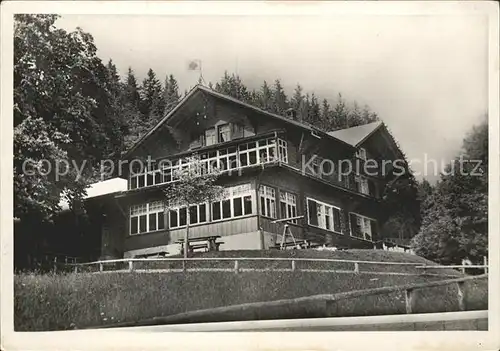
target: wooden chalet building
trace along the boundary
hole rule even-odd
[[[179,239],[183,239],[187,208],[164,208],[161,189],[170,182],[176,169],[185,165],[186,157],[196,153],[201,160],[210,162],[215,160],[227,170],[217,179],[226,189],[226,197],[220,201],[193,206],[189,209],[191,221],[190,238],[221,236],[220,250],[251,249],[267,249],[275,246],[281,239],[284,223],[272,223],[277,219],[305,216],[290,222],[290,229],[297,240],[304,239],[311,243],[342,248],[373,248],[375,243],[381,239],[382,212],[381,197],[385,184],[380,169],[376,175],[368,176],[358,167],[369,159],[379,161],[400,159],[401,153],[383,123],[379,122],[326,133],[313,126],[299,122],[292,110],[287,117],[270,113],[199,85],[190,91],[168,115],[130,148],[122,157],[121,177],[128,179],[128,190],[111,194],[101,205],[106,215],[102,228],[101,258],[144,256],[166,251],[169,255],[180,253]],[[139,174],[130,171],[130,166],[149,157],[153,162],[150,168]],[[330,165],[342,160],[356,166],[350,174],[340,175],[337,168]],[[159,160],[171,160],[171,167],[160,170],[158,166]]]

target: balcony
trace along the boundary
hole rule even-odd
[[[288,163],[288,159],[287,144],[286,140],[275,136],[249,140],[238,143],[232,143],[226,147],[217,149],[199,150],[180,157],[170,159],[164,159],[158,162],[153,161],[146,165],[142,165],[143,170],[137,169],[131,173],[129,184],[129,189],[133,189],[142,188],[171,183],[178,180],[177,175],[178,171],[187,169],[193,165],[193,161],[189,158],[195,155],[198,157],[202,174],[208,174],[218,171],[228,173],[260,165],[270,164],[275,162]]]

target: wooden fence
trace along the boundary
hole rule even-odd
[[[408,267],[414,268],[418,270],[423,269],[421,274],[432,275],[451,276],[447,274],[430,273],[429,270],[447,268],[451,269],[459,267],[475,268],[480,267],[485,269],[485,274],[487,271],[487,266],[427,266],[416,263],[406,262],[388,262],[338,259],[316,258],[297,258],[243,257],[236,258],[222,257],[208,257],[206,258],[134,258],[118,259],[71,264],[65,264],[69,269],[76,273],[85,271],[106,272],[112,271],[129,272],[157,272],[162,271],[166,272],[193,271],[222,271],[238,273],[248,271],[329,271],[341,273],[367,273],[395,275],[417,275],[420,273],[411,273],[393,272],[387,271],[379,272],[371,270],[367,271],[360,268],[367,265],[371,266]],[[177,263],[182,264],[182,268],[178,269],[173,268],[153,269],[149,268],[143,269],[139,268],[137,264],[152,263],[154,262]],[[299,267],[299,263],[347,264],[351,269],[341,269],[330,267],[327,269],[309,268]],[[249,262],[281,262],[286,263],[279,268],[275,267],[257,268],[247,268],[241,266]],[[226,267],[199,267],[200,263],[224,263]],[[108,269],[112,266],[111,270]]]
[[[458,310],[463,312],[466,308],[465,302],[466,298],[464,284],[468,281],[483,279],[488,277],[487,273],[479,276],[473,276],[429,282],[416,284],[412,284],[397,286],[376,288],[365,290],[361,290],[346,292],[335,294],[329,299],[327,305],[330,304],[330,309],[334,307],[338,301],[357,297],[392,293],[401,291],[405,291],[405,297],[406,313],[408,314],[412,313],[414,308],[415,294],[416,290],[448,285],[455,284],[457,285],[457,294]]]
[[[276,313],[285,312],[300,309],[300,306],[306,306],[312,303],[318,303],[324,307],[324,317],[338,317],[338,303],[345,300],[398,292],[404,292],[405,300],[405,314],[411,314],[415,312],[416,291],[429,288],[457,284],[457,311],[466,311],[466,297],[465,283],[482,279],[487,279],[487,275],[480,275],[422,283],[366,289],[332,294],[324,294],[272,301],[256,302],[191,311],[163,317],[156,317],[152,319],[134,322],[127,322],[103,326],[101,328],[162,325],[180,323],[218,322],[231,321],[236,319],[240,321],[250,319],[254,319],[255,315],[263,315],[269,317],[263,319],[276,319]]]

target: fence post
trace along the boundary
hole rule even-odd
[[[54,273],[57,273],[57,257],[54,257]]]
[[[295,260],[292,260],[291,264],[292,264],[291,268],[293,272],[294,271],[296,270],[296,264]]]
[[[103,272],[103,264],[101,261],[99,264],[99,271],[102,272]]]
[[[488,272],[488,260],[486,256],[483,257],[484,273],[487,274]]]
[[[358,274],[359,272],[359,264],[360,263],[356,262],[354,264],[354,273]]]
[[[235,260],[234,266],[234,270],[235,274],[238,274],[239,272],[239,264],[238,260]]]
[[[457,290],[458,300],[459,310],[461,311],[465,311],[466,307],[466,303],[465,288],[465,282],[458,282],[457,285]]]
[[[463,274],[465,274],[465,267],[462,266],[460,269]]]
[[[326,316],[324,317],[336,317],[338,314],[338,306],[337,301],[332,299],[333,300],[326,300],[325,303],[326,304],[325,308],[325,312]]]
[[[413,309],[413,305],[414,293],[413,289],[406,289],[405,292],[405,300],[406,312],[407,314],[411,314]]]
[[[129,272],[132,272],[133,270],[133,261],[131,260],[127,262],[129,263],[128,264]]]
[[[78,266],[75,266],[74,269],[74,273],[78,273]]]

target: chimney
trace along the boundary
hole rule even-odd
[[[292,108],[290,108],[286,110],[286,117],[294,120],[297,120],[297,115],[296,111]]]

